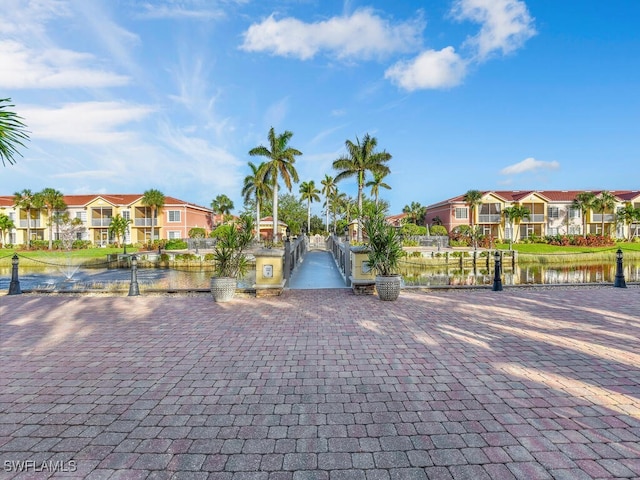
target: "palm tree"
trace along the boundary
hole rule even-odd
[[[623,207],[619,208],[616,215],[617,221],[622,223],[628,227],[628,241],[631,241],[633,236],[631,227],[633,223],[640,221],[640,208],[636,208],[630,203],[626,203]]]
[[[128,227],[129,229],[129,224],[132,222],[131,219],[123,218],[120,214],[116,214],[111,220],[111,222],[108,228],[110,234],[116,237],[117,245],[119,247],[121,243],[121,239],[125,238]]]
[[[310,226],[311,208],[311,203],[315,201],[321,201],[319,196],[320,190],[317,189],[313,180],[307,182],[301,182],[300,187],[301,200],[307,200],[307,234],[311,232]]]
[[[375,152],[377,144],[377,139],[366,133],[362,142],[356,137],[356,143],[346,140],[347,155],[339,158],[333,162],[333,168],[339,171],[335,179],[336,182],[352,177],[357,177],[358,189],[358,219],[357,240],[362,242],[362,232],[361,223],[363,191],[365,184],[367,172],[377,173],[383,176],[390,174],[390,169],[386,164],[393,156],[385,151],[379,152]]]
[[[231,211],[234,207],[234,203],[228,196],[224,194],[220,194],[212,201],[211,206],[214,214],[219,213],[223,217],[230,215]]]
[[[402,211],[403,213],[407,214],[408,219],[410,219],[412,224],[419,225],[423,224],[426,216],[427,208],[423,206],[418,202],[413,202],[409,205],[405,205]]]
[[[330,199],[337,190],[337,186],[336,185],[333,177],[325,173],[325,176],[321,183],[323,186],[321,194],[325,195],[326,226],[326,232],[329,233],[329,219],[330,203]]]
[[[251,169],[251,174],[245,177],[242,192],[245,203],[248,203],[252,197],[255,202],[256,214],[256,240],[260,241],[260,213],[262,202],[266,200],[273,193],[268,179],[259,173],[263,170],[262,165],[258,166],[249,161],[248,164]]]
[[[5,167],[5,161],[11,164],[15,163],[14,156],[16,154],[21,155],[18,150],[18,147],[24,147],[23,142],[29,140],[29,137],[21,117],[11,110],[6,109],[15,107],[11,103],[11,98],[0,99],[0,159]]]
[[[152,215],[151,236],[151,243],[153,244],[155,236],[154,233],[154,227],[157,223],[157,216],[159,211],[164,207],[165,201],[165,195],[160,191],[156,189],[149,189],[143,193],[142,204],[148,206],[151,210]]]
[[[342,206],[346,204],[347,200],[347,196],[345,192],[340,192],[336,189],[330,197],[330,202],[332,215],[333,231],[334,235],[336,233],[337,225],[337,214],[342,210]]]
[[[605,235],[604,226],[605,223],[604,218],[605,211],[611,211],[615,208],[616,202],[616,198],[611,192],[607,191],[602,191],[599,195],[594,198],[592,206],[593,210],[601,214],[601,233],[603,237]]]
[[[24,189],[20,192],[16,192],[14,195],[14,205],[26,211],[27,221],[27,238],[25,243],[29,248],[31,237],[30,233],[31,221],[31,214],[32,210],[36,208],[38,203],[38,196],[29,189]]]
[[[273,204],[273,240],[278,240],[278,180],[281,177],[289,192],[292,188],[292,181],[298,183],[298,174],[294,166],[296,157],[303,154],[298,150],[287,145],[293,135],[291,131],[286,131],[280,135],[276,135],[272,126],[268,134],[269,148],[265,147],[261,145],[250,150],[248,155],[255,156],[261,156],[268,159],[263,165],[260,172],[263,177],[270,180],[272,184]]]
[[[54,221],[53,216],[54,211],[60,210],[64,210],[66,207],[62,193],[54,188],[44,188],[39,194],[39,196],[43,206],[46,207],[48,220],[49,234],[49,250],[52,250],[53,246],[53,225]]]
[[[510,207],[505,207],[502,212],[506,220],[510,226],[511,233],[509,239],[509,249],[512,250],[512,243],[515,238],[515,225],[519,224],[523,219],[529,217],[530,213],[529,208],[516,204]]]
[[[482,202],[482,198],[483,194],[478,190],[469,190],[464,194],[463,199],[465,203],[469,208],[470,219],[471,225],[471,230],[473,238],[474,249],[477,248],[477,237],[475,229],[475,213],[478,207]]]
[[[589,191],[585,191],[577,194],[572,203],[572,207],[577,210],[580,210],[582,215],[583,221],[583,236],[586,237],[587,231],[587,212],[593,207],[593,203],[595,198],[595,194]]]
[[[379,189],[382,188],[390,190],[392,188],[387,184],[383,180],[386,174],[382,174],[378,172],[373,172],[373,179],[367,182],[365,186],[367,187],[371,187],[371,194],[375,199],[375,204],[377,208],[379,205]]]
[[[16,227],[12,219],[4,213],[0,213],[0,232],[2,235],[1,240],[2,238],[2,243],[6,245],[6,234]]]

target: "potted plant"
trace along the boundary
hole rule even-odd
[[[249,216],[242,216],[239,222],[227,224],[220,227],[216,233],[216,243],[214,247],[213,258],[215,263],[214,268],[214,273],[211,279],[211,292],[215,302],[225,302],[230,300],[234,297],[238,278],[242,278],[247,272],[249,265],[246,252],[253,239],[253,222]]]
[[[398,298],[401,286],[401,276],[398,272],[400,259],[404,256],[400,234],[394,227],[387,222],[382,209],[375,209],[372,214],[366,217],[363,226],[363,232],[367,238],[368,256],[368,265],[376,274],[376,290],[381,300],[392,301]]]

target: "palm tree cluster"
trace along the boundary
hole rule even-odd
[[[299,190],[301,201],[305,202],[307,207],[307,220],[306,230],[311,232],[311,203],[321,201],[320,195],[324,195],[324,205],[326,217],[325,230],[329,232],[329,217],[332,216],[334,232],[336,228],[336,216],[343,215],[349,222],[353,216],[361,221],[363,209],[363,189],[371,186],[371,193],[375,198],[375,203],[379,204],[379,192],[380,188],[391,189],[383,180],[390,172],[387,162],[393,157],[385,151],[376,151],[377,139],[367,134],[361,140],[357,137],[355,143],[348,139],[345,143],[347,153],[333,162],[333,168],[338,172],[335,178],[327,174],[321,182],[322,189],[318,189],[314,180],[300,182]],[[294,183],[298,183],[299,179],[295,165],[296,157],[302,155],[301,151],[288,145],[294,133],[287,131],[277,135],[272,126],[268,134],[268,146],[261,145],[250,150],[248,155],[263,157],[264,161],[259,165],[249,162],[251,173],[245,177],[242,192],[246,205],[249,201],[255,204],[257,225],[259,225],[261,208],[268,202],[268,196],[272,197],[271,203],[273,222],[273,240],[278,239],[278,195],[281,183],[290,192]],[[356,177],[358,189],[357,202],[355,208],[353,200],[344,193],[338,191],[337,183],[352,177]],[[362,229],[358,227],[358,240],[362,240]],[[367,174],[372,174],[372,179],[368,181]]]
[[[33,214],[43,208],[47,210],[49,234],[49,250],[53,249],[53,227],[55,222],[59,227],[59,221],[62,217],[56,215],[56,213],[66,210],[66,205],[63,194],[58,190],[51,188],[46,188],[39,192],[34,192],[29,189],[24,189],[14,194],[14,205],[26,211],[27,229],[27,244],[29,247],[31,240],[31,225],[36,219]]]

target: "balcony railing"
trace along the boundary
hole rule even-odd
[[[500,223],[501,221],[501,215],[499,214],[479,214],[479,223]]]
[[[19,225],[20,228],[27,228],[27,226],[29,226],[29,228],[40,228],[41,224],[40,220],[39,219],[37,220],[31,220],[28,225],[28,221],[26,220],[20,220]]]
[[[139,227],[144,227],[157,226],[157,219],[149,218],[136,218],[134,222],[134,226]]]
[[[524,218],[523,221],[529,223],[539,223],[544,222],[544,214],[530,214],[530,215]]]
[[[108,218],[94,219],[91,220],[91,226],[94,227],[106,227],[110,226],[111,222],[111,217]]]
[[[613,214],[593,214],[592,217],[592,222],[602,222],[603,220],[603,215],[604,217],[604,222],[607,223],[611,223],[615,222],[615,215]]]

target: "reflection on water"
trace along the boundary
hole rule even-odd
[[[72,290],[85,291],[90,290],[128,291],[131,281],[131,271],[127,269],[77,269],[69,279],[68,272],[61,272],[58,268],[40,267],[27,267],[19,269],[19,278],[21,290],[41,290],[60,291]],[[138,268],[137,273],[137,280],[140,290],[206,290],[210,288],[211,271],[195,269],[181,270],[162,268]],[[11,278],[11,267],[0,267],[0,290],[8,290]],[[238,282],[239,288],[250,288],[255,282],[255,271],[249,273],[246,277]]]
[[[516,265],[513,269],[509,267],[504,270],[501,278],[503,285],[547,284],[614,283],[616,272],[616,266],[611,264],[569,265],[541,265],[529,264],[522,266]],[[405,285],[423,286],[454,285],[492,285],[494,278],[493,270],[477,268],[476,270],[445,267],[432,268],[408,267],[402,273]],[[640,264],[624,266],[623,270],[626,282],[640,282]]]
[[[20,267],[19,272],[21,290],[80,291],[103,290],[128,292],[131,280],[131,271],[127,269],[78,269],[67,279],[69,272],[53,267]],[[545,284],[600,283],[614,283],[616,271],[615,265],[607,264],[593,264],[580,266],[574,265],[526,265],[506,268],[502,275],[502,285]],[[458,269],[446,266],[430,268],[412,266],[403,269],[402,273],[405,285],[412,286],[475,285],[489,285],[493,284],[494,272],[490,269]],[[209,290],[211,271],[197,269],[139,268],[137,272],[137,282],[142,293],[146,290]],[[640,263],[624,266],[625,282],[640,282]],[[0,290],[8,291],[11,277],[11,267],[0,267]],[[251,288],[255,281],[255,269],[238,282],[239,288]]]

